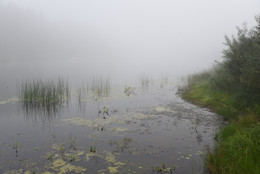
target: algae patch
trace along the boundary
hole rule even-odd
[[[117,173],[118,172],[117,168],[118,170],[118,167],[111,167],[111,166],[107,168],[109,173],[112,174]]]
[[[12,103],[12,104],[19,101],[19,99],[14,97],[10,98],[9,98],[2,100],[0,100],[0,104],[5,104]]]
[[[130,113],[126,115],[115,115],[107,117],[106,118],[106,119],[101,118],[97,118],[93,120],[85,119],[80,117],[76,117],[67,119],[61,119],[62,121],[71,123],[75,125],[81,126],[85,126],[97,128],[102,126],[115,123],[122,124],[127,124],[125,123],[140,121],[153,118],[156,116],[152,115],[147,115],[140,113]],[[117,132],[124,131],[128,131],[124,128],[117,128]]]
[[[164,107],[158,106],[160,107],[155,107],[154,109],[155,111],[160,113],[165,112],[173,112],[169,109]]]
[[[126,128],[113,128],[113,132],[116,134],[119,132],[124,132],[129,130]]]
[[[78,173],[86,171],[88,169],[85,169],[80,166],[75,166],[65,162],[63,159],[58,159],[52,163],[52,165],[51,169],[52,169],[58,173],[59,174],[63,174],[65,173],[74,171],[74,172]]]

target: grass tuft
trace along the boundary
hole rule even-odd
[[[249,174],[255,174],[260,173],[260,122],[259,124],[260,109],[259,94],[252,95],[252,91],[245,88],[235,87],[227,89],[216,86],[218,80],[214,71],[207,71],[200,74],[190,76],[187,81],[187,85],[180,87],[182,97],[204,107],[208,107],[220,114],[227,120],[229,120],[229,124],[216,135],[215,139],[219,141],[214,150],[208,150],[206,161],[205,161],[211,173],[216,174],[220,173],[225,174],[236,174],[240,173]]]
[[[53,114],[58,113],[63,104],[64,104],[69,100],[70,96],[68,82],[66,82],[62,79],[60,77],[57,81],[53,81],[33,80],[32,81],[26,80],[21,82],[20,87],[19,93],[19,97],[22,102],[22,106],[26,111],[28,113],[36,112],[40,112],[49,115],[49,114]]]

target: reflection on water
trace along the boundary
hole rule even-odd
[[[43,120],[47,119],[49,121],[58,114],[59,114],[63,107],[67,103],[68,103],[70,96],[68,81],[66,82],[61,78],[60,78],[56,81],[50,80],[46,81],[40,80],[36,80],[28,81],[30,80],[22,81],[19,87],[19,97],[22,104],[22,107],[24,112],[26,116],[34,118],[37,116],[41,118]]]
[[[187,103],[177,96],[175,84],[168,80],[153,81],[143,88],[143,84],[136,85],[127,85],[111,87],[109,83],[93,83],[68,88],[67,82],[60,79],[54,81],[35,80],[31,81],[23,81],[19,89],[20,93],[20,101],[17,106],[22,105],[24,120],[20,118],[15,104],[18,100],[8,100],[0,106],[0,173],[56,173],[98,173],[102,174],[125,173],[192,173],[205,173],[204,168],[203,155],[206,151],[206,146],[212,147],[214,145],[213,136],[220,123],[216,115],[207,111]],[[99,87],[102,95],[98,95],[97,90],[92,90],[93,86]],[[31,120],[35,120],[43,126],[32,124]]]
[[[93,76],[91,82],[91,83],[86,82],[81,85],[75,90],[70,88],[68,82],[61,78],[59,78],[56,80],[44,80],[40,79],[34,80],[23,80],[18,87],[19,97],[24,112],[24,116],[28,119],[38,120],[38,118],[44,122],[46,120],[50,122],[52,121],[52,119],[59,115],[65,106],[72,105],[77,105],[78,110],[84,113],[86,112],[86,105],[88,100],[92,100],[96,102],[104,98],[108,98],[110,94],[110,78],[108,77],[104,78],[95,76]]]

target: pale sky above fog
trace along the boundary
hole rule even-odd
[[[0,39],[0,63],[5,66],[19,62],[21,66],[25,64],[45,72],[56,70],[57,72],[70,70],[79,74],[86,73],[98,73],[109,74],[113,77],[119,74],[134,75],[141,73],[154,75],[163,73],[172,76],[182,75],[209,68],[216,60],[221,61],[224,39],[224,35],[236,34],[236,26],[241,26],[242,22],[247,22],[249,27],[255,24],[254,16],[260,13],[260,0],[255,0],[0,0],[0,37],[5,39]],[[22,67],[20,71],[24,71]]]

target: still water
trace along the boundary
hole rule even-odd
[[[181,99],[177,94],[177,86],[175,82],[165,78],[155,80],[140,78],[137,83],[118,85],[109,83],[110,79],[96,77],[88,82],[75,83],[65,79],[68,86],[69,94],[64,101],[53,103],[49,105],[29,103],[21,97],[22,81],[14,81],[16,92],[11,95],[6,95],[2,91],[0,101],[0,173],[32,174],[37,173],[45,174],[82,173],[96,173],[100,174],[115,173],[137,174],[142,173],[174,173],[178,174],[189,173],[206,173],[203,160],[208,147],[212,148],[214,144],[214,135],[221,123],[220,117],[206,109],[195,106]]]

